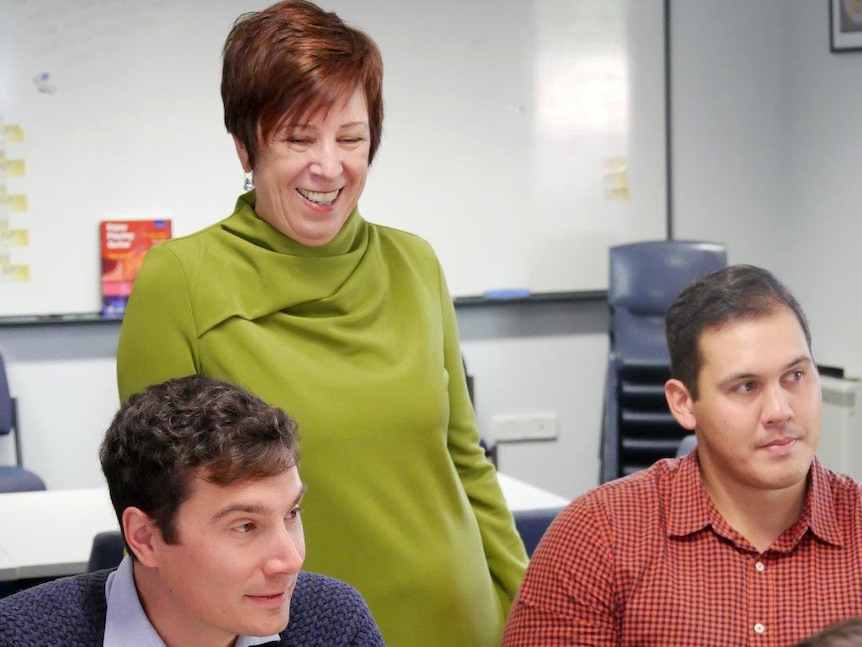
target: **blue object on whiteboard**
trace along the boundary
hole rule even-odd
[[[530,290],[526,288],[508,288],[506,289],[496,289],[486,291],[483,295],[484,299],[495,300],[504,300],[528,298],[531,294]]]

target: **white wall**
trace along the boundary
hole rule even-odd
[[[827,3],[808,0],[725,0],[721,2],[672,0],[674,179],[673,204],[676,236],[721,240],[728,244],[732,262],[749,262],[770,268],[793,289],[809,316],[818,362],[845,367],[853,376],[862,376],[862,339],[857,321],[862,320],[862,301],[859,297],[862,231],[859,203],[862,162],[862,53],[833,54],[829,50]]]
[[[497,415],[551,413],[557,415],[559,438],[555,441],[505,443],[497,445],[498,468],[507,474],[568,497],[574,497],[597,484],[599,471],[599,445],[607,347],[607,308],[604,302],[501,305],[472,309],[461,308],[458,313],[463,349],[469,371],[474,375],[475,402],[480,431],[493,442],[492,418]]]
[[[730,262],[746,262],[772,267],[783,252],[777,219],[786,189],[782,169],[784,142],[783,111],[782,25],[785,21],[785,0],[725,0],[721,2],[673,0],[671,4],[672,156],[673,192],[673,236],[679,238],[713,240],[727,243]]]
[[[859,279],[862,274],[862,209],[860,205],[862,180],[862,52],[835,54],[829,53],[825,9],[818,1],[794,0],[792,9],[786,11],[785,66],[793,72],[792,83],[788,83],[785,138],[789,145],[785,153],[785,178],[782,184],[788,189],[785,210],[779,220],[779,227],[785,231],[786,248],[781,257],[781,270],[797,289],[797,295],[809,314],[816,356],[821,363],[844,366],[855,376],[862,376],[862,337],[859,324],[862,319],[862,296]]]
[[[854,374],[862,374],[862,343],[858,331],[862,311],[856,280],[861,275],[859,194],[862,159],[862,54],[829,54],[826,3],[807,0],[672,0],[674,233],[677,238],[698,238],[727,242],[732,262],[750,262],[771,268],[794,289],[810,316],[818,361],[845,366]],[[605,306],[594,303],[560,303],[460,308],[459,321],[468,368],[475,375],[478,418],[484,432],[495,414],[555,412],[559,419],[560,440],[506,445],[498,453],[501,470],[566,496],[576,496],[597,483],[601,399],[607,343]],[[100,480],[94,450],[115,406],[113,364],[116,326],[96,325],[0,328],[0,350],[7,359],[13,389],[20,398],[27,463],[41,472],[51,487],[89,486]]]
[[[42,476],[49,488],[63,489],[79,487],[96,487],[104,483],[98,463],[97,452],[102,435],[118,405],[115,372],[115,352],[119,323],[112,322],[95,324],[0,327],[0,350],[5,360],[10,389],[17,401],[24,465]],[[15,460],[11,437],[0,437],[0,462],[7,464]]]

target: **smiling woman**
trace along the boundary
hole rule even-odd
[[[167,378],[197,373],[244,385],[269,402],[292,412],[301,427],[303,480],[310,487],[304,505],[309,569],[349,581],[364,595],[390,647],[495,646],[528,560],[492,467],[482,449],[464,375],[453,305],[439,262],[430,245],[416,235],[366,222],[357,206],[383,130],[382,61],[373,39],[336,16],[302,0],[285,0],[265,10],[240,16],[225,44],[222,89],[226,126],[234,139],[241,169],[253,175],[255,188],[238,197],[233,215],[199,232],[152,247],[137,278],[121,330],[117,357],[120,399]]]
[[[306,117],[301,115],[279,129],[258,151],[256,163],[252,165],[248,146],[234,134],[238,154],[245,171],[253,173],[256,197],[255,210],[257,216],[282,234],[306,246],[315,247],[330,242],[340,230],[357,205],[365,183],[370,161],[370,128],[368,122],[369,112],[363,88],[355,88],[348,97],[325,110],[320,110]]]

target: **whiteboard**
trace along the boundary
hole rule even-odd
[[[383,140],[359,205],[366,220],[412,231],[428,239],[439,255],[453,296],[480,295],[491,289],[526,288],[536,293],[605,290],[609,245],[667,236],[663,0],[441,0],[419,4],[395,0],[331,0],[320,4],[372,34],[383,52],[385,115]],[[0,315],[91,313],[100,310],[98,222],[109,219],[172,219],[174,236],[188,234],[229,215],[242,188],[243,173],[223,124],[219,90],[222,42],[238,14],[270,4],[251,0],[0,0]]]

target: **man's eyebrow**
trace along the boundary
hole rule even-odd
[[[220,509],[212,516],[212,520],[216,521],[230,515],[237,513],[253,515],[265,515],[273,512],[270,507],[257,504],[253,504],[237,503]]]
[[[720,381],[721,384],[728,384],[739,380],[750,379],[759,377],[759,374],[752,372],[740,372],[742,373],[733,374]],[[801,364],[813,364],[813,361],[810,355],[804,354],[793,359],[782,367],[783,372]]]
[[[239,502],[220,509],[212,516],[211,520],[216,521],[233,514],[265,515],[274,513],[273,508],[264,505]],[[299,504],[305,495],[307,487],[304,483],[300,489],[299,493],[291,505],[292,508]]]
[[[787,364],[785,368],[789,369],[800,364],[806,364],[813,365],[813,360],[811,356],[807,354],[804,354],[799,356]]]

